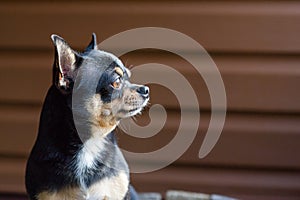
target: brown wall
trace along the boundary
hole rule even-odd
[[[186,61],[172,54],[160,51],[139,51],[124,56],[123,60],[128,66],[151,62],[167,64],[181,72],[194,86],[201,107],[201,120],[198,135],[189,149],[180,159],[170,166],[160,171],[144,174],[132,174],[132,182],[139,191],[151,191],[164,192],[168,189],[178,189],[210,193],[218,193],[244,199],[299,199],[300,195],[300,101],[300,3],[296,1],[208,1],[138,1],[130,0],[114,2],[106,1],[84,1],[78,0],[71,3],[64,1],[14,1],[0,1],[0,145],[0,193],[24,193],[24,170],[25,162],[36,136],[39,114],[44,96],[51,82],[51,70],[53,55],[53,49],[50,34],[56,33],[64,37],[74,48],[81,49],[88,43],[92,32],[97,33],[99,42],[126,29],[149,26],[170,28],[186,34],[198,41],[209,52],[219,69],[223,78],[226,90],[228,103],[228,112],[224,129],[219,141],[211,153],[203,159],[199,159],[197,155],[209,122],[210,112],[210,101],[208,91],[202,78],[195,73]],[[179,108],[174,96],[164,88],[151,85],[151,104],[162,103],[168,110],[168,122],[162,132],[152,138],[145,140],[128,137],[123,134],[119,134],[121,146],[137,151],[146,151],[160,148],[169,142],[174,136],[178,127]],[[181,51],[194,55],[194,50],[183,44]],[[147,114],[137,119],[147,121]],[[185,127],[187,134],[190,127]]]

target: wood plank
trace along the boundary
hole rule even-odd
[[[0,129],[2,134],[0,136],[1,145],[0,150],[0,154],[3,155],[23,156],[24,157],[28,155],[34,143],[37,134],[39,114],[40,110],[40,107],[36,107],[8,106],[0,106]]]
[[[0,193],[4,193],[2,192],[9,193],[25,193],[25,171],[26,161],[23,159],[18,159],[0,158]]]
[[[213,55],[212,57],[216,64],[222,76],[226,90],[228,111],[273,112],[300,113],[300,93],[296,92],[300,83],[300,58],[297,56],[272,56],[238,55]],[[53,52],[25,52],[21,51],[13,54],[9,52],[0,54],[1,63],[0,64],[0,90],[3,91],[0,95],[0,101],[4,102],[31,103],[41,104],[48,89],[51,83]],[[160,52],[144,52],[140,53],[136,52],[122,57],[122,59],[127,66],[137,66],[147,63],[160,63],[171,67],[182,73],[191,84],[198,98],[199,104],[201,109],[210,109],[210,97],[205,82],[193,66],[177,56],[171,54]],[[178,108],[178,103],[176,97],[165,88],[155,86],[151,84],[151,102],[162,104],[169,108]],[[168,71],[163,69],[157,70],[149,69],[144,72],[148,75],[146,76],[155,77],[159,75],[163,77],[169,77]],[[194,105],[187,103],[184,106],[189,109],[195,109]],[[210,76],[210,71],[203,70],[202,76]],[[164,98],[159,98],[162,93],[166,94]],[[198,55],[188,54],[192,57]]]
[[[256,52],[300,53],[300,40],[298,36],[300,29],[300,3],[296,1],[275,1],[270,2],[260,1],[247,1],[213,2],[195,1],[187,3],[178,1],[174,2],[149,1],[137,2],[113,2],[105,1],[97,2],[93,1],[88,3],[82,1],[70,2],[63,2],[2,2],[0,8],[0,21],[1,29],[0,48],[22,49],[31,48],[52,48],[48,41],[51,33],[58,33],[67,38],[70,43],[78,47],[86,43],[92,32],[98,33],[99,37],[103,39],[126,30],[139,27],[163,27],[173,29],[188,35],[196,40],[211,52]],[[179,50],[190,51],[195,49],[182,43]],[[167,46],[178,49],[178,44],[169,42]],[[121,44],[118,49],[123,48],[130,49],[130,45],[126,46]]]
[[[299,116],[237,114],[231,113],[227,114],[224,128],[218,141],[211,152],[205,158],[200,159],[198,155],[203,139],[206,134],[210,118],[208,113],[201,112],[200,126],[196,136],[189,148],[180,158],[176,163],[181,164],[188,164],[196,166],[224,166],[252,168],[277,169],[287,169],[300,170],[300,160],[294,153],[299,152],[300,128],[299,129],[300,120]],[[191,127],[196,123],[192,112],[188,117],[188,123],[181,124],[180,117],[180,113],[176,112],[168,112],[168,117],[163,129],[152,137],[144,139],[144,138],[133,137],[125,134],[119,134],[120,146],[128,151],[135,152],[151,152],[163,148],[172,141],[177,133],[179,125],[183,126],[184,133],[189,137],[192,133]],[[155,157],[136,159],[131,158],[133,163],[143,163],[148,162],[159,163],[164,161],[163,158]],[[145,113],[139,120],[141,125],[149,124],[149,119],[144,119]],[[159,114],[154,113],[152,117],[160,119]],[[156,124],[151,124],[155,127],[160,125],[159,122]],[[143,132],[139,133],[142,137]]]
[[[218,142],[211,153],[203,159],[199,159],[198,153],[208,126],[210,114],[205,112],[201,112],[201,116],[200,127],[192,144],[187,151],[177,162],[179,164],[190,164],[200,166],[234,166],[245,167],[284,169],[291,169],[296,170],[300,169],[300,160],[294,153],[300,151],[299,143],[300,137],[300,116],[278,115],[262,115],[240,114],[228,114],[223,132]],[[12,155],[20,157],[27,157],[36,137],[38,124],[39,111],[40,107],[30,108],[17,107],[10,108],[0,106],[0,132],[6,134],[0,134],[0,141],[6,141],[1,143],[0,148],[0,155]],[[126,134],[121,134],[121,130],[117,131],[121,147],[129,151],[136,152],[147,152],[156,150],[163,147],[174,138],[177,132],[180,121],[180,113],[168,111],[168,117],[163,129],[152,137],[144,139],[130,136]],[[193,119],[194,114],[191,112],[188,116],[188,124],[183,124],[183,129],[187,135],[191,134],[191,126],[196,123]],[[149,120],[146,113],[138,118],[139,124],[147,124]],[[148,162],[161,162],[158,158],[152,160],[149,158]],[[158,128],[161,124],[155,123],[153,127]],[[153,116],[157,118],[160,114],[154,112]],[[142,159],[136,162],[144,162]]]
[[[212,54],[212,58],[220,72],[224,82],[227,99],[227,107],[229,111],[280,112],[291,112],[296,113],[300,111],[300,95],[296,92],[300,81],[300,66],[299,68],[300,59],[296,56],[260,55],[218,55]],[[201,109],[210,109],[210,98],[206,84],[202,77],[210,78],[212,74],[208,69],[202,69],[201,78],[194,66],[177,56],[161,52],[159,53],[152,53],[148,52],[144,54],[134,53],[122,57],[123,61],[129,66],[138,66],[147,63],[160,63],[172,67],[184,75],[186,79],[190,82],[198,98]],[[173,95],[169,95],[165,88],[155,87],[152,90],[151,103],[160,103],[169,107],[175,108],[179,107],[177,100]],[[150,77],[154,77],[159,76],[171,79],[166,69],[156,70],[150,68],[144,72]],[[188,56],[195,57],[200,55],[188,54]],[[193,105],[187,105],[188,108],[193,109]],[[164,98],[160,98],[160,94],[164,94]],[[199,63],[199,65],[206,65],[206,63]],[[179,82],[177,87],[182,87]]]
[[[294,154],[300,150],[299,145],[299,135],[300,131],[299,126],[300,120],[299,116],[285,116],[275,115],[271,116],[236,114],[229,114],[226,119],[227,121],[218,142],[208,156],[201,160],[197,156],[202,143],[198,142],[194,142],[190,149],[181,158],[177,163],[188,164],[186,163],[192,164],[212,166],[230,166],[234,167],[238,166],[243,167],[247,167],[273,169],[300,169],[300,159]],[[199,141],[201,138],[199,134],[195,141]]]
[[[184,190],[207,193],[216,193],[240,199],[252,200],[281,199],[297,199],[299,196],[300,187],[299,183],[300,173],[298,172],[263,171],[253,171],[233,169],[207,168],[175,167],[169,167],[156,172],[144,174],[132,174],[132,181],[138,191],[155,191],[163,193],[171,188],[173,189]]]
[[[32,53],[20,52],[22,53],[3,53],[0,57],[4,59],[4,63],[0,65],[0,83],[3,84],[1,88],[2,93],[1,98],[0,96],[1,101],[23,103],[36,103],[41,104],[43,101],[47,91],[51,84],[52,78],[52,64],[53,54],[36,52]]]

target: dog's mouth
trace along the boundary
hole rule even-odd
[[[128,107],[130,108],[123,108],[118,112],[120,117],[120,118],[124,118],[131,117],[137,114],[141,113],[141,112],[143,109],[148,103],[149,98],[147,98],[143,100],[144,101],[137,104],[138,103],[136,103],[130,106]]]
[[[132,109],[128,111],[128,113],[132,113],[137,111],[142,109],[140,108],[134,108],[136,109]]]
[[[128,110],[123,109],[119,110],[118,114],[119,113],[125,114],[129,113],[133,113],[138,111],[142,109],[143,108],[136,108]]]
[[[145,106],[140,106],[142,107],[138,107],[131,109],[127,110],[123,109],[119,111],[119,114],[121,118],[131,117],[141,112],[144,107]]]

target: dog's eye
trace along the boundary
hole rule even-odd
[[[115,81],[110,84],[116,89],[119,89],[121,86],[121,81],[119,76]]]

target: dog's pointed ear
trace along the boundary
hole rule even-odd
[[[53,80],[56,86],[60,89],[66,92],[70,91],[75,79],[75,74],[76,64],[80,59],[80,58],[79,54],[72,49],[71,48],[65,41],[64,39],[57,35],[54,34],[50,36],[55,46],[55,59],[53,77],[54,75]]]
[[[92,33],[92,39],[88,46],[86,47],[85,52],[87,52],[93,50],[97,50],[98,49],[97,45],[97,41],[96,34],[94,33]]]

